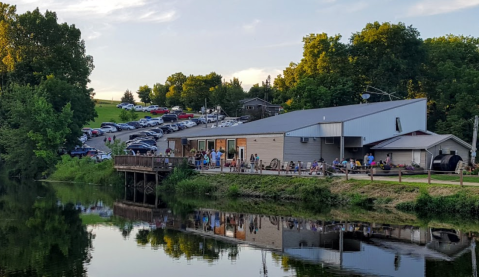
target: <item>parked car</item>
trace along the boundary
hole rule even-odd
[[[157,145],[155,140],[146,138],[137,138],[137,139],[125,142],[127,143],[127,145],[142,143],[145,143],[152,146],[156,146]]]
[[[178,106],[174,106],[173,108],[172,106],[172,111],[180,110],[182,109]]]
[[[163,132],[165,134],[169,134],[174,132],[174,130],[169,126],[164,125],[159,127]]]
[[[242,122],[246,122],[250,121],[251,117],[249,115],[246,115],[242,116],[237,120]]]
[[[207,123],[214,122],[214,119],[213,118],[208,116],[209,117],[202,116],[198,119],[204,123],[207,122]]]
[[[100,151],[101,152],[96,153],[96,155],[92,156],[92,159],[97,160],[95,161],[101,162],[105,160],[111,160],[112,158],[111,152],[108,153]]]
[[[158,124],[157,121],[152,121],[148,119],[144,118],[143,118],[139,120],[139,123],[145,126],[146,127],[152,127],[157,125]]]
[[[159,135],[158,133],[150,131],[142,131],[138,133],[140,134],[144,134],[145,136],[149,136],[155,138],[155,140],[158,140],[160,136]]]
[[[89,139],[93,137],[92,129],[90,128],[82,128],[83,135],[84,133],[87,137]]]
[[[131,144],[125,149],[130,150],[132,150],[136,152],[134,153],[139,153],[144,154],[148,152],[149,151],[156,151],[157,149],[156,147],[145,144],[135,143],[136,144]]]
[[[225,115],[220,113],[220,114],[215,113],[211,115],[214,116],[216,118],[218,118],[218,120],[224,120],[225,119]]]
[[[83,134],[79,139],[79,141],[80,141],[82,145],[86,143],[88,139],[87,135]]]
[[[188,120],[186,121],[181,122],[184,124],[189,128],[193,127],[197,125],[195,122]]]
[[[178,125],[177,127],[176,124],[166,124],[162,126],[164,126],[170,127],[170,128],[174,130],[172,131],[179,131]]]
[[[128,110],[132,110],[134,107],[134,105],[132,104],[129,104],[122,106],[122,109]]]
[[[182,130],[188,128],[184,122],[180,122],[176,123],[178,127]]]
[[[157,105],[151,105],[147,107],[143,107],[143,111],[146,112],[152,112],[150,111],[155,110],[159,108],[159,106]]]
[[[175,111],[171,110],[170,113],[178,115],[179,114],[183,112],[182,110],[173,110]]]
[[[177,115],[178,117],[178,119],[190,119],[194,117],[194,115],[193,114],[181,113]]]
[[[108,126],[112,126],[116,128],[118,130],[116,131],[121,131],[123,130],[120,125],[117,124],[112,122],[103,122],[101,125],[101,127]]]
[[[142,127],[140,123],[135,121],[131,121],[133,122],[128,122],[127,124],[136,128],[137,129]]]
[[[102,127],[101,126],[101,130],[105,133],[113,133],[118,131],[117,128],[113,127],[115,126],[106,125]]]
[[[150,113],[154,115],[161,114],[168,114],[169,112],[169,110],[168,109],[163,107],[159,107],[158,109],[151,110]]]
[[[152,118],[149,120],[158,123],[155,125],[159,125],[164,123],[163,119],[160,117],[156,118]]]
[[[69,152],[70,156],[73,157],[82,157],[87,155],[93,151],[98,151],[94,148],[85,147],[84,149],[83,147],[79,148],[81,147],[74,149]]]
[[[193,122],[197,125],[202,124],[202,123],[199,118],[193,118],[188,121],[191,121]]]
[[[130,104],[128,103],[121,103],[116,106],[118,108],[122,108],[124,106]]]
[[[150,129],[149,131],[158,133],[160,138],[164,136],[163,135],[164,133],[162,129],[158,128],[153,128],[155,129]]]
[[[119,126],[124,130],[132,130],[137,129],[133,126],[125,123],[118,123]]]
[[[178,121],[178,117],[176,115],[172,114],[165,114],[167,115],[163,115],[162,118],[164,122],[176,122]]]
[[[137,105],[133,107],[134,111],[142,112],[144,108],[142,105]]]
[[[95,136],[103,136],[104,134],[104,133],[100,128],[96,128],[92,130],[92,134]]]

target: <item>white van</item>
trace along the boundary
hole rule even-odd
[[[143,111],[143,106],[139,105],[135,105],[137,106],[134,106],[133,110],[134,108],[134,110],[140,112],[138,111]]]

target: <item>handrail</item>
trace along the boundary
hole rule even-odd
[[[136,167],[143,168],[153,169],[160,168],[172,168],[182,163],[186,158],[182,157],[171,157],[149,156],[131,156],[133,155],[127,156],[122,155],[120,156],[114,156],[114,166]]]

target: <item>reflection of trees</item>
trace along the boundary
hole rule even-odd
[[[286,272],[292,271],[296,274],[294,275],[300,277],[313,276],[338,276],[332,269],[325,266],[321,264],[312,264],[290,258],[288,256],[275,253],[272,253],[272,259],[277,265],[281,265],[281,268]]]
[[[145,245],[148,243],[155,249],[162,248],[165,253],[169,256],[176,259],[183,257],[187,259],[191,259],[195,257],[201,257],[206,260],[211,261],[219,259],[220,255],[226,254],[231,259],[236,259],[239,251],[237,245],[228,243],[183,232],[165,229],[157,229],[152,231],[146,230],[139,230],[136,236],[137,243],[141,245]]]
[[[57,198],[51,186],[39,185],[35,183],[25,184],[17,184],[7,180],[0,180],[0,231],[0,275],[5,276],[21,275],[26,276],[85,276],[83,264],[90,261],[91,235],[82,224],[79,213],[71,203],[60,207],[57,203]]]
[[[113,217],[111,218],[111,222],[114,226],[118,227],[121,232],[124,239],[127,239],[133,229],[133,222],[129,220],[119,217]]]

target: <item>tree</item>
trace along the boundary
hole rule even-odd
[[[119,117],[121,121],[122,119],[122,122],[126,122],[129,121],[130,117],[130,113],[126,110],[125,109],[121,109],[121,111]]]
[[[150,87],[147,85],[143,85],[145,86],[140,86],[138,91],[137,92],[138,95],[141,101],[146,105],[146,104],[151,102],[150,95],[151,91],[152,91]]]
[[[241,83],[238,78],[234,78],[228,82],[224,82],[220,85],[211,90],[210,97],[210,101],[213,105],[217,105],[221,106],[224,111],[230,116],[236,116],[241,106],[239,101],[245,98],[245,93],[241,85]]]
[[[152,91],[150,94],[151,103],[157,105],[161,106],[165,106],[166,104],[166,96],[169,90],[169,88],[165,85],[159,83],[155,83],[157,84],[154,84]]]
[[[138,114],[136,113],[134,109],[132,109],[128,112],[129,114],[129,119],[132,121],[134,121],[138,119]]]
[[[183,89],[181,95],[181,100],[184,105],[193,109],[194,110],[200,110],[202,106],[204,106],[205,99],[209,100],[211,91],[213,91],[217,85],[221,85],[222,81],[222,76],[213,72],[205,76],[201,75],[196,76],[192,75],[189,76],[186,81],[183,85]]]
[[[166,95],[166,103],[169,107],[170,106],[182,105],[181,96],[183,88],[183,84],[186,82],[187,76],[180,72],[173,74],[167,78],[167,79],[164,85],[168,87],[168,91]]]
[[[122,98],[121,97],[121,102],[124,103],[126,103],[135,104],[134,97],[132,93],[132,92],[127,89],[124,94]]]

